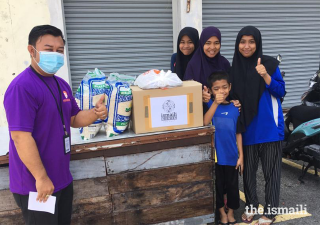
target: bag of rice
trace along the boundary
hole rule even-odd
[[[105,74],[96,68],[93,72],[89,71],[88,72],[83,79],[76,93],[76,101],[78,105],[81,110],[85,110],[94,108],[97,102],[98,102],[102,95],[105,95],[105,78],[106,80]],[[99,119],[92,124],[86,127],[79,128],[81,137],[84,140],[88,140],[94,137],[99,131],[102,125],[102,120]]]
[[[131,112],[132,106],[132,92],[129,84],[134,82],[135,77],[117,74],[118,73],[111,73],[106,81],[105,90],[106,96],[105,101],[107,106],[108,112],[108,117],[105,121],[106,136],[111,137],[119,134],[123,132],[128,126],[130,119]]]

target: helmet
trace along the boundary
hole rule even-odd
[[[309,86],[310,88],[314,86],[313,85],[320,81],[320,70],[319,70],[310,78],[309,82]]]

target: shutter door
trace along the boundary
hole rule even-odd
[[[71,74],[73,91],[75,91],[88,70],[92,70],[97,67],[107,75],[112,72],[116,72],[131,75],[138,75],[150,69],[170,69],[170,61],[173,50],[172,6],[172,2],[168,0],[97,0],[93,1],[87,0],[64,0],[64,9]]]
[[[308,89],[308,82],[310,78],[319,68],[320,42],[320,0],[308,0],[304,1],[296,0],[259,1],[253,0],[245,0],[241,1],[229,0],[203,0],[203,27],[212,26],[216,26],[221,30],[222,36],[222,41],[221,54],[225,56],[231,63],[233,56],[236,37],[241,28],[247,25],[252,25],[258,27],[262,34],[262,38],[264,54],[274,56],[281,54],[283,59],[279,69],[286,72],[285,78],[287,94],[283,103],[283,107],[290,107],[300,104],[300,98],[303,92]]]

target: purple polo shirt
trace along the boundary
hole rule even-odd
[[[72,181],[72,176],[69,169],[70,154],[64,154],[64,145],[63,140],[64,132],[62,122],[54,98],[48,88],[41,80],[33,69],[28,67],[12,81],[5,93],[4,102],[9,129],[9,131],[20,131],[31,132],[37,146],[43,164],[49,177],[53,183],[56,192],[68,186]],[[9,153],[9,165],[10,187],[11,192],[23,195],[27,195],[31,191],[36,191],[35,183],[35,179],[20,159],[18,155],[13,141],[10,134]],[[62,102],[63,116],[67,131],[70,135],[70,125],[71,117],[77,114],[80,110],[76,103],[69,85],[61,78],[55,76],[59,84],[62,94],[59,98],[59,93],[57,85],[53,77],[42,77],[47,84],[48,84],[56,98],[60,107],[61,107],[60,97],[62,98]]]

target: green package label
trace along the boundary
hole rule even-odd
[[[128,122],[116,122],[116,126],[127,126]]]
[[[95,89],[104,89],[105,88],[105,84],[92,84],[92,87]]]
[[[132,95],[132,91],[130,90],[126,91],[120,91],[120,95]]]

